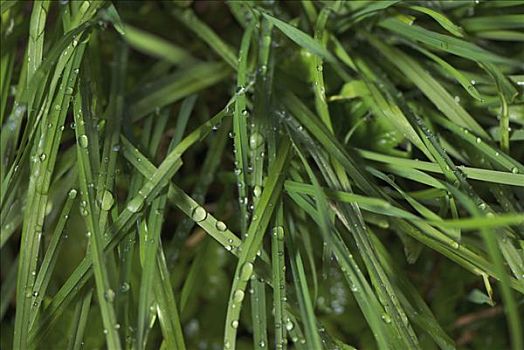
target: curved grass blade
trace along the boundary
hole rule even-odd
[[[389,18],[380,22],[380,26],[400,35],[407,39],[421,42],[429,46],[434,49],[442,50],[467,59],[518,66],[520,64],[514,60],[499,56],[483,49],[469,42],[431,31],[415,25],[410,25],[402,22],[401,20],[393,18]]]
[[[421,47],[414,45],[413,47],[434,61],[441,66],[444,71],[457,80],[460,84],[465,90],[468,94],[477,100],[483,102],[484,100],[478,91],[469,79],[447,62],[431,52]]]
[[[483,138],[490,138],[484,130],[471,116],[467,111],[456,102],[453,97],[412,58],[398,50],[388,46],[369,35],[370,43],[374,46],[385,56],[423,92],[435,105],[445,115],[452,121],[464,127],[468,128]]]
[[[265,13],[263,13],[263,16],[276,27],[284,33],[284,34],[298,45],[321,57],[329,62],[336,62],[336,59],[329,51],[308,35],[295,27]]]
[[[425,14],[431,17],[441,25],[441,27],[448,31],[450,33],[458,37],[464,37],[462,28],[456,25],[447,17],[443,14],[435,10],[426,7],[420,6],[412,5],[407,7],[410,9]]]

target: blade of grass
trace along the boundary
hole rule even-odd
[[[104,252],[104,243],[105,239],[97,221],[97,212],[94,194],[89,186],[94,179],[87,149],[89,142],[88,136],[86,136],[83,121],[86,116],[83,114],[81,93],[77,93],[75,100],[75,108],[74,115],[77,126],[75,130],[77,142],[77,157],[79,161],[78,166],[79,179],[82,199],[81,210],[88,231],[90,254],[92,261],[96,285],[96,292],[104,327],[104,332],[106,335],[106,341],[109,348],[120,349],[121,347],[120,339],[115,312],[113,304],[115,296],[115,292],[111,287]]]
[[[247,119],[249,112],[247,109],[246,89],[248,69],[247,62],[250,44],[254,26],[254,21],[247,29],[243,36],[239,54],[239,62],[237,80],[237,97],[235,101],[235,108],[233,116],[234,145],[235,155],[235,172],[237,176],[237,184],[239,195],[240,212],[241,234],[245,235],[248,223],[248,213],[249,199],[247,195],[248,144],[252,140],[248,140],[247,127]]]
[[[300,46],[321,57],[329,62],[335,62],[336,60],[334,56],[322,46],[312,38],[308,35],[295,27],[284,22],[276,18],[265,13],[263,13],[263,16],[276,27],[281,31],[290,39]]]
[[[188,9],[182,10],[178,10],[172,11],[173,16],[187,28],[192,31],[205,42],[229,65],[235,70],[238,68],[238,60],[232,48],[226,43],[208,26],[196,16],[192,9]]]
[[[446,35],[434,32],[415,25],[410,25],[402,22],[401,20],[393,18],[388,18],[380,22],[380,26],[404,37],[408,39],[424,43],[434,49],[442,50],[467,59],[512,65],[519,65],[515,60],[502,57],[492,53],[469,42]]]
[[[68,193],[66,201],[60,214],[59,218],[52,235],[37,275],[34,286],[34,290],[32,296],[32,310],[29,322],[29,329],[31,329],[39,314],[39,309],[47,294],[47,289],[57,262],[58,256],[61,248],[65,226],[69,217],[70,212],[77,195],[77,189],[71,189]]]
[[[239,325],[239,316],[244,295],[244,291],[253,272],[253,263],[261,246],[264,233],[266,229],[274,209],[276,201],[279,199],[285,174],[285,164],[287,163],[290,151],[290,145],[288,140],[284,139],[280,145],[276,161],[272,165],[268,171],[269,175],[266,180],[264,189],[259,200],[259,205],[252,217],[257,219],[252,221],[247,232],[247,236],[242,245],[242,249],[239,254],[239,259],[236,268],[229,299],[225,326],[224,345],[226,349],[231,348],[235,348],[237,329]]]
[[[167,61],[173,64],[179,64],[185,61],[191,60],[192,58],[189,53],[185,50],[166,40],[155,35],[130,25],[126,23],[126,32],[124,37],[131,47],[150,55]]]
[[[155,198],[168,179],[177,171],[181,164],[180,157],[191,145],[207,136],[215,124],[220,122],[225,117],[225,108],[216,115],[186,137],[165,159],[157,170],[152,173],[137,195],[129,201],[126,207],[115,221],[113,225],[109,227],[105,233],[110,239],[105,245],[105,251],[110,251],[125,237],[129,228],[140,214],[145,198]],[[91,259],[87,256],[78,266],[56,295],[53,301],[46,309],[46,314],[40,326],[31,333],[29,342],[38,341],[53,324],[76,293],[78,288],[84,285],[91,277]],[[216,219],[204,221],[204,227],[212,231],[216,224]],[[192,214],[192,209],[187,208],[193,203],[186,201],[186,197],[175,201],[187,204],[183,207]],[[142,157],[131,157],[135,164],[141,164]],[[175,190],[171,198],[176,198],[181,194]],[[139,151],[128,142],[128,149]],[[235,237],[232,233],[230,237]]]
[[[49,97],[53,99],[55,108],[46,121],[40,123],[41,141],[35,150],[33,168],[28,193],[21,244],[25,248],[21,250],[17,283],[17,303],[18,307],[16,316],[13,349],[22,349],[26,347],[28,329],[27,325],[30,312],[30,301],[33,290],[36,274],[40,244],[41,233],[44,222],[47,194],[50,183],[50,178],[54,168],[62,132],[61,127],[64,123],[71,96],[63,93]],[[80,64],[83,52],[83,46],[79,46],[73,54],[73,60],[68,62],[61,83],[62,91],[72,90],[76,80],[74,72]],[[50,123],[52,128],[47,128]]]
[[[85,329],[87,324],[91,303],[93,293],[91,289],[85,293],[85,294],[77,303],[75,310],[75,314],[73,318],[73,322],[71,324],[71,335],[69,341],[69,345],[68,349],[75,350],[80,350],[83,346]]]
[[[153,83],[144,86],[132,92],[127,96],[127,100],[130,102],[129,111],[132,120],[135,121],[156,110],[190,95],[217,83],[226,78],[230,72],[224,64],[218,63],[199,63],[188,68],[181,69]]]

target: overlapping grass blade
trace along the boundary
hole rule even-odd
[[[265,186],[260,197],[258,206],[253,215],[257,219],[252,221],[247,232],[247,236],[243,243],[235,271],[235,276],[233,280],[229,300],[225,326],[224,345],[225,348],[235,348],[237,328],[239,327],[239,317],[247,283],[251,277],[253,270],[253,263],[261,246],[264,233],[268,225],[276,203],[280,196],[283,185],[285,173],[285,166],[288,160],[290,149],[290,141],[285,139],[281,142],[276,160],[269,170],[269,175],[265,182]]]

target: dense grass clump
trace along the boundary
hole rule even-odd
[[[522,316],[524,309],[524,1],[260,1],[104,1],[1,1],[0,77],[1,349],[342,349],[524,349]]]

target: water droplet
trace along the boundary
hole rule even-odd
[[[286,322],[285,327],[287,331],[292,331],[294,327],[294,324],[293,323],[289,318]]]
[[[72,199],[76,198],[77,194],[77,190],[73,188],[74,189],[72,189],[68,192],[68,196],[71,200]]]
[[[236,90],[236,94],[239,95],[244,94],[246,91],[245,87],[241,86],[238,86]]]
[[[113,144],[112,151],[115,152],[119,152],[120,148],[120,145],[119,144],[115,144],[114,146]]]
[[[89,143],[88,137],[85,135],[81,135],[79,138],[79,145],[83,148],[87,148]]]
[[[203,207],[199,206],[195,208],[194,208],[192,212],[192,219],[196,222],[200,222],[206,219],[207,215],[207,213],[205,209]]]
[[[262,189],[261,186],[257,185],[256,185],[253,190],[253,195],[256,197],[260,197],[261,193],[262,193]]]
[[[477,137],[476,139],[476,143],[481,143],[482,141],[480,137]]]
[[[264,346],[265,348],[265,343],[263,340],[259,342],[259,346],[263,348]]]
[[[65,91],[65,94],[70,95],[74,94],[73,93],[73,88],[71,87],[67,87]]]
[[[254,150],[258,149],[262,144],[263,144],[264,140],[263,136],[257,132],[256,132],[250,136],[249,143],[251,149]]]
[[[456,103],[460,103],[460,97],[458,96],[454,96],[454,100]]]
[[[143,198],[139,196],[136,196],[128,203],[127,208],[130,212],[135,213],[141,210],[143,206]]]
[[[217,230],[221,231],[222,232],[226,231],[227,229],[227,227],[225,223],[221,221],[217,221],[215,226]]]
[[[41,162],[45,161],[46,157],[47,157],[45,153],[41,153],[39,157],[40,161],[43,161]]]
[[[114,301],[115,295],[114,291],[111,289],[109,289],[104,293],[104,297],[108,302],[112,303]]]
[[[244,298],[245,292],[239,289],[234,292],[233,299],[235,303],[241,303]]]
[[[110,191],[106,190],[105,190],[102,197],[101,208],[103,210],[107,211],[111,209],[114,204],[114,199],[113,195]]]
[[[519,169],[517,167],[513,167],[511,170],[511,171],[513,174],[517,174],[519,173]]]
[[[240,279],[244,281],[248,281],[250,278],[253,272],[253,264],[250,262],[246,262],[241,269],[240,275]]]
[[[238,329],[239,324],[238,320],[234,320],[234,322],[233,320],[231,324],[232,328],[236,329],[237,327]]]
[[[391,324],[391,317],[387,314],[383,314],[381,318],[382,318],[383,321],[389,324],[390,322]]]
[[[124,281],[121,285],[120,290],[120,292],[125,293],[129,291],[130,287],[129,283],[125,282]]]
[[[273,235],[277,237],[278,240],[283,240],[284,238],[284,230],[282,226],[277,226],[273,228]]]

